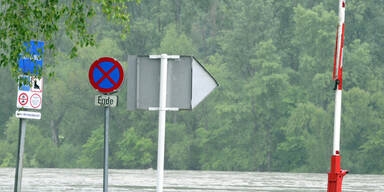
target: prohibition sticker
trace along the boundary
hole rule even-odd
[[[39,108],[41,104],[42,98],[41,100],[41,96],[37,94],[33,94],[30,98],[30,105],[34,108]]]
[[[89,79],[92,86],[99,91],[103,93],[111,93],[117,90],[121,85],[123,81],[124,75],[123,69],[120,63],[116,60],[112,58],[108,57],[102,57],[94,62],[91,66],[89,72]]]
[[[20,105],[24,106],[25,105],[28,103],[28,97],[26,93],[21,93],[19,96],[18,100]]]

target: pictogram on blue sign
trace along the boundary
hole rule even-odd
[[[40,72],[43,66],[43,60],[44,46],[44,42],[38,41],[31,41],[28,43],[23,43],[26,49],[25,51],[29,54],[22,54],[18,60],[19,69],[24,73],[30,73],[36,75]]]
[[[30,85],[31,79],[31,77],[26,75],[23,75],[19,76],[19,82],[21,82],[21,85],[19,85],[19,90],[22,91],[30,91],[31,89]]]
[[[99,91],[103,93],[110,93],[116,91],[120,86],[122,84],[124,75],[122,67],[119,62],[112,58],[107,57],[103,57],[95,61],[91,66],[89,72],[89,79],[92,86]]]

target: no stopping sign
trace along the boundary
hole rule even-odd
[[[102,57],[94,62],[91,66],[89,72],[89,80],[92,86],[99,91],[103,93],[110,93],[116,91],[121,85],[123,81],[124,75],[124,73],[122,67],[119,62],[112,58],[108,57]]]

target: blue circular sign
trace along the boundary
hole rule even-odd
[[[89,79],[92,86],[99,91],[103,93],[110,93],[116,91],[121,85],[123,81],[124,73],[122,67],[119,62],[112,58],[107,57],[103,57],[95,61],[91,66],[89,72]]]

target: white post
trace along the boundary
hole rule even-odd
[[[166,104],[167,96],[166,98],[167,88],[167,71],[168,59],[177,59],[180,57],[177,55],[172,55],[162,54],[160,55],[150,55],[151,60],[152,59],[161,59],[160,75],[160,79],[159,102],[159,115],[158,128],[159,126],[158,135],[158,145],[157,168],[157,187],[156,191],[159,192],[163,192],[164,172],[164,159],[165,137],[165,131],[166,111],[167,109]]]
[[[335,106],[334,125],[334,131],[333,150],[333,155],[336,155],[340,150],[340,134],[341,116],[341,108],[342,90],[336,90]]]
[[[158,148],[157,169],[157,192],[162,192],[163,190],[164,172],[164,164],[165,132],[165,128],[166,112],[165,107],[166,109],[166,101],[167,79],[167,55],[163,54],[161,56],[160,82],[159,105],[159,119],[158,124],[159,128],[158,133]]]

